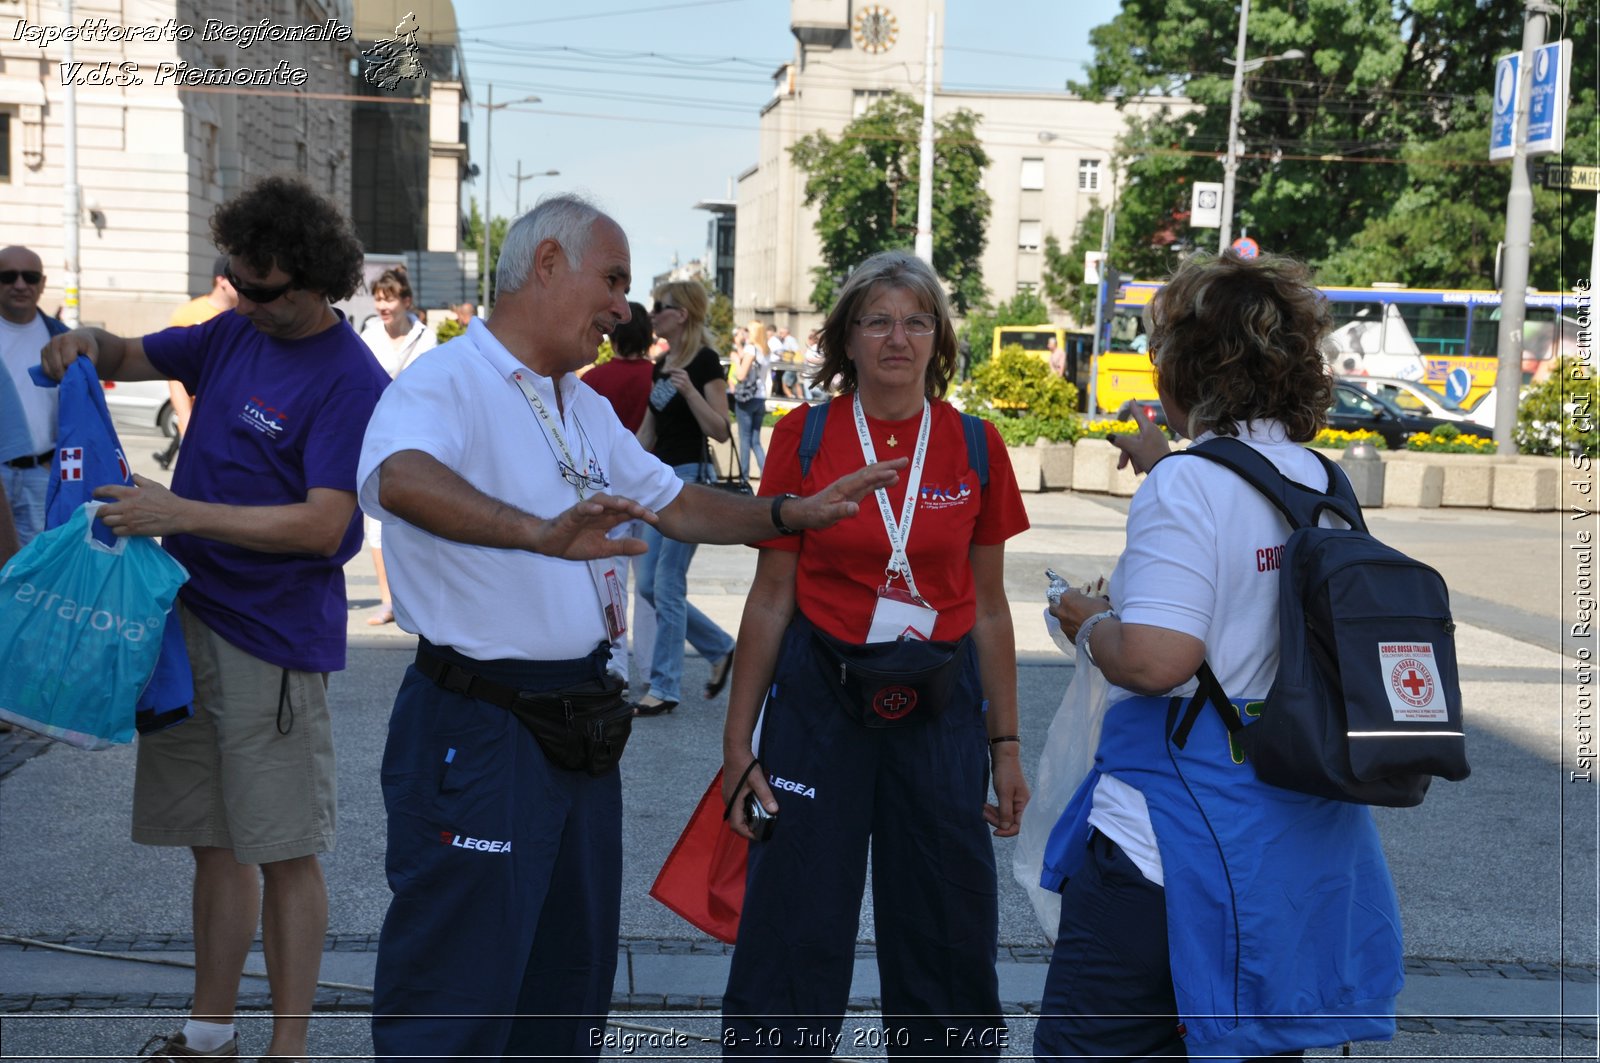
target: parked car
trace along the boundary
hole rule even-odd
[[[171,404],[167,380],[148,381],[103,381],[104,395],[108,409],[114,420],[141,427],[156,426],[168,439],[177,435],[176,416]]]
[[[1347,376],[1340,379],[1356,385],[1405,412],[1459,422],[1473,419],[1459,403],[1419,381],[1379,376]]]
[[[1371,394],[1355,383],[1344,379],[1335,381],[1333,403],[1328,412],[1328,428],[1352,432],[1364,430],[1377,431],[1390,449],[1403,449],[1407,438],[1414,433],[1426,432],[1445,424],[1453,425],[1464,434],[1492,437],[1492,431],[1476,422],[1436,417],[1406,411],[1377,396]]]

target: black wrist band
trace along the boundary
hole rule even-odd
[[[797,534],[796,530],[789,527],[783,522],[781,514],[781,507],[786,500],[797,498],[799,496],[789,493],[784,493],[774,497],[771,509],[771,520],[778,532],[784,535],[792,535]]]
[[[1017,735],[1001,735],[989,739],[988,742],[991,747],[1001,743],[1011,742],[1020,744],[1020,737]]]

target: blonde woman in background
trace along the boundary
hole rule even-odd
[[[696,482],[709,471],[704,463],[708,438],[726,442],[732,434],[727,412],[727,385],[712,335],[705,325],[709,299],[699,281],[669,282],[655,290],[651,319],[656,334],[667,341],[670,348],[654,368],[654,383],[643,423],[637,433],[641,444],[686,482]],[[712,666],[704,696],[709,699],[721,693],[731,670],[735,639],[687,601],[687,572],[697,546],[667,538],[647,523],[643,536],[650,549],[639,559],[637,573],[639,593],[655,608],[657,625],[650,670],[650,694],[635,703],[635,714],[645,717],[671,712],[680,700],[685,638]]]
[[[770,393],[773,362],[768,350],[766,327],[759,321],[753,321],[748,328],[748,340],[737,347],[734,368],[735,417],[738,425],[740,449],[739,457],[741,474],[748,477],[751,455],[757,456],[758,468],[764,469],[766,462],[765,451],[761,443],[761,431],[767,408],[767,400]]]

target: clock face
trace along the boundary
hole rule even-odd
[[[876,4],[864,6],[855,19],[854,38],[857,46],[869,53],[881,53],[892,47],[897,37],[897,21],[887,8]]]

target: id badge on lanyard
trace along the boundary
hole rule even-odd
[[[918,594],[906,550],[913,521],[927,449],[931,419],[930,404],[925,400],[915,451],[908,473],[906,493],[900,520],[896,521],[885,490],[880,488],[875,493],[891,549],[885,584],[879,588],[866,642],[872,643],[905,640],[931,641],[939,613]],[[858,395],[853,404],[854,416],[864,458],[870,465],[877,460]],[[904,580],[903,586],[895,582],[896,575]]]

